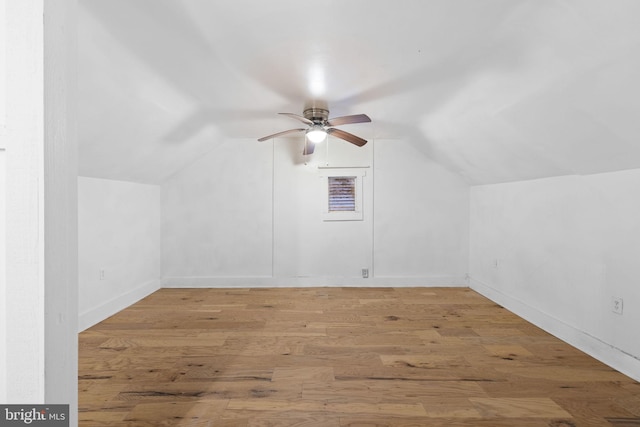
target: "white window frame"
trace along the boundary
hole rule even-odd
[[[363,210],[363,180],[366,175],[366,170],[363,168],[324,168],[320,169],[321,197],[321,209],[323,221],[361,221],[364,219]],[[355,211],[329,211],[329,177],[355,177]]]

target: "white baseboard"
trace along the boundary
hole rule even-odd
[[[328,277],[285,277],[281,278],[267,277],[166,277],[162,279],[162,287],[169,288],[230,288],[249,287],[253,288],[270,287],[335,287],[339,286],[350,287],[468,287],[467,281],[464,276],[432,276],[430,277],[373,277],[369,278],[347,277],[342,278]]]
[[[161,288],[161,284],[160,280],[153,280],[142,284],[127,293],[107,301],[98,306],[85,311],[79,314],[78,321],[78,330],[80,332],[104,320],[131,305],[135,303]]]
[[[470,278],[469,283],[470,288],[551,334],[637,381],[640,381],[640,359],[621,350],[596,337],[591,335],[544,312],[520,300],[507,295],[483,282]]]

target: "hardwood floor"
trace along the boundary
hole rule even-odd
[[[80,334],[79,406],[81,426],[332,426],[476,426],[497,427],[640,426],[640,384],[555,338],[467,288],[278,288],[274,289],[164,289]]]

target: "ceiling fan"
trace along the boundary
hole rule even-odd
[[[303,111],[303,116],[291,113],[278,113],[296,119],[307,125],[308,128],[299,128],[287,130],[257,139],[261,142],[291,133],[304,132],[307,140],[303,153],[305,156],[313,153],[315,148],[315,144],[321,142],[329,134],[344,140],[358,146],[362,146],[366,144],[366,140],[348,132],[332,127],[348,124],[372,122],[370,118],[364,114],[351,115],[333,118],[328,118],[329,114],[329,110],[321,108],[308,108]]]

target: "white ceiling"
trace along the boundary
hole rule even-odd
[[[332,117],[366,112],[374,123],[351,125],[343,128],[366,138],[407,138],[425,155],[464,177],[471,184],[500,182],[568,174],[584,174],[640,167],[640,0],[318,0],[310,3],[297,0],[79,0],[79,131],[81,175],[156,184],[228,138],[256,138],[300,125],[276,112],[302,113],[303,106],[313,100],[326,100]]]

